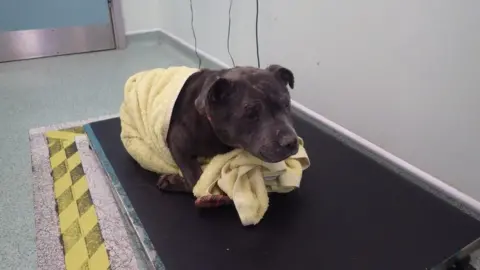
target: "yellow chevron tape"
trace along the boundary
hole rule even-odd
[[[75,136],[84,133],[83,128],[79,127],[75,128],[46,132],[46,136],[49,148],[50,162],[52,169],[52,176],[54,183],[54,193],[56,198],[61,236],[65,258],[65,265],[67,270],[87,269],[94,270],[101,270],[110,269],[110,263],[108,255],[101,232],[98,220],[88,187],[88,183],[82,166],[80,156],[75,141]]]

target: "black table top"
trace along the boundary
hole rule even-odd
[[[270,206],[264,219],[255,227],[246,228],[242,226],[233,208],[197,210],[194,206],[193,196],[162,193],[155,188],[156,175],[140,168],[125,151],[120,140],[120,121],[116,118],[91,124],[91,128],[95,134],[163,262],[168,270],[210,269],[292,269],[387,270],[424,269],[434,266],[480,236],[480,223],[454,207],[408,181],[369,158],[302,120],[296,119],[297,130],[304,140],[312,165],[305,173],[299,190],[289,194],[272,196]]]

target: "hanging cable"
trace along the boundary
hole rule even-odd
[[[193,4],[192,0],[190,0],[191,19],[191,27],[194,39],[194,45],[195,53],[198,59],[198,68],[200,69],[202,64],[202,60],[198,52],[197,45],[197,40],[196,33],[194,27],[194,15]]]
[[[231,25],[231,13],[233,2],[233,0],[230,0],[229,13],[228,27],[227,44],[227,50],[231,60],[233,68],[234,67],[236,66],[236,65],[233,57],[230,50],[230,43]]]
[[[256,35],[256,46],[257,62],[257,66],[259,69],[261,65],[260,62],[259,45],[258,24],[259,26],[259,0],[256,0],[256,23],[255,27],[256,27],[255,31]]]

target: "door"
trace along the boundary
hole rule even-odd
[[[106,50],[115,48],[115,42],[110,11],[110,0],[0,0],[0,62],[67,54]]]

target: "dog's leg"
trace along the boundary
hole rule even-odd
[[[171,150],[172,155],[177,165],[180,169],[183,175],[183,177],[179,175],[161,175],[157,183],[158,188],[165,191],[184,192],[192,192],[194,186],[200,177],[202,172],[201,167],[197,159],[188,155],[185,155],[185,152],[181,150],[174,146]]]
[[[172,155],[183,175],[183,177],[179,175],[161,175],[158,181],[157,185],[160,190],[174,192],[192,192],[195,185],[199,179],[202,173],[202,170],[200,164],[196,158],[183,154],[186,152],[172,150]],[[214,195],[209,195],[202,197],[196,199],[195,204],[196,208],[204,208],[219,207],[223,205],[227,205],[232,204],[232,200],[227,195],[221,194]]]
[[[185,181],[185,180],[182,176],[175,174],[163,174],[165,175],[160,175],[157,182],[157,186],[160,190],[170,192],[184,192],[189,193],[192,191],[190,187]]]

